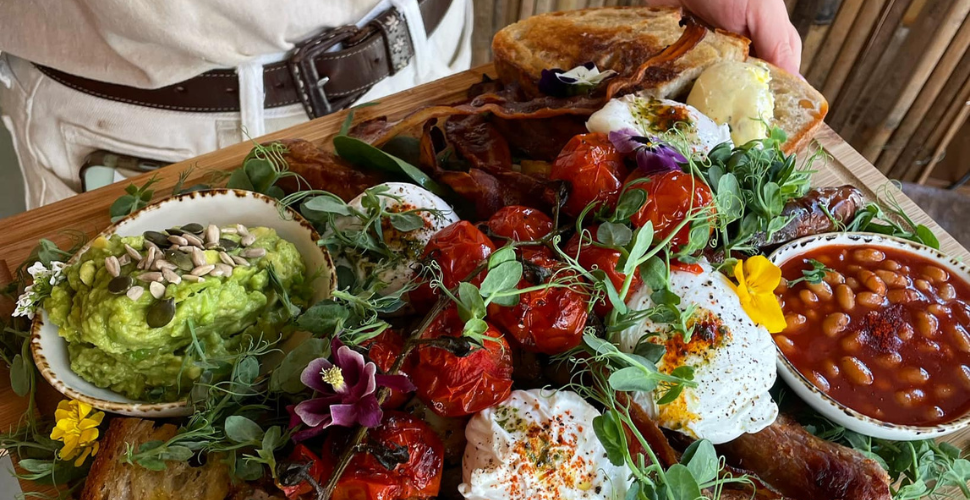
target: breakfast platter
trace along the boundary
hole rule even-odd
[[[84,500],[116,498],[404,499],[408,498],[865,499],[969,498],[970,463],[964,458],[970,415],[970,254],[822,122],[828,106],[817,91],[776,67],[748,56],[746,38],[702,27],[676,9],[593,9],[531,18],[499,32],[493,45],[496,63],[178,164],[0,222],[0,279],[20,296],[0,349],[11,377],[0,377],[0,405],[0,444],[15,455],[24,491],[60,491]],[[622,42],[644,48],[605,56],[549,41],[576,31],[620,45],[616,17],[648,36]]]

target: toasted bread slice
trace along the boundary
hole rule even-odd
[[[528,94],[539,96],[538,85],[542,69],[559,68],[566,70],[593,61],[600,70],[612,69],[624,77],[634,73],[640,65],[677,40],[685,30],[680,24],[683,15],[681,9],[666,7],[610,7],[557,12],[531,17],[506,27],[497,33],[493,39],[492,47],[496,69],[501,80],[506,83],[517,82]],[[709,33],[688,53],[672,63],[649,72],[639,88],[661,97],[673,98],[685,95],[690,85],[705,68],[721,60],[743,60],[747,57],[749,41],[745,37],[717,30]]]
[[[136,448],[142,443],[155,440],[165,441],[175,435],[177,429],[174,425],[166,424],[156,428],[152,421],[121,417],[112,419],[107,432],[102,440],[101,448],[92,466],[79,500],[179,500],[183,499],[202,500],[225,500],[231,492],[231,483],[227,466],[219,460],[211,460],[201,467],[192,467],[185,463],[172,464],[164,471],[154,471],[121,462],[128,443]]]
[[[795,152],[805,147],[809,143],[823,123],[824,118],[828,110],[828,103],[822,94],[803,79],[767,62],[761,61],[768,66],[772,78],[769,86],[774,98],[774,119],[773,124],[786,132],[788,138],[781,148],[788,154]],[[760,61],[753,57],[748,60]]]

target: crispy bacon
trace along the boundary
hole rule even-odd
[[[448,141],[455,146],[456,150],[474,167],[490,173],[508,172],[512,170],[512,159],[508,143],[495,127],[481,115],[471,115],[459,118],[452,118],[445,123],[445,135]]]
[[[718,446],[718,451],[726,456],[728,463],[753,473],[785,495],[796,500],[891,500],[889,477],[879,465],[856,451],[840,445],[823,440],[809,433],[789,417],[780,416],[775,422],[758,433],[743,435],[731,442]]]
[[[492,116],[491,122],[500,134],[505,138],[512,150],[527,158],[551,162],[556,158],[564,146],[575,136],[588,132],[585,124],[586,118],[582,116],[563,115],[549,118],[508,120]]]
[[[297,173],[314,189],[326,190],[338,196],[345,201],[349,201],[370,187],[385,181],[385,177],[378,172],[361,170],[351,165],[331,152],[321,149],[312,143],[301,139],[284,139],[280,141],[289,150],[284,156],[290,171]],[[279,186],[289,194],[307,186],[300,187],[295,177],[287,177],[279,181]]]

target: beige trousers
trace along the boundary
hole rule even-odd
[[[87,154],[101,149],[121,154],[170,162],[181,161],[246,140],[245,130],[255,129],[270,133],[308,120],[301,104],[263,110],[256,127],[239,113],[191,113],[150,108],[103,99],[74,90],[46,77],[29,62],[4,53],[0,58],[0,119],[11,133],[26,186],[26,207],[32,209],[74,195],[81,190],[79,171]],[[455,0],[435,32],[422,43],[424,50],[418,52],[407,67],[376,85],[359,100],[366,102],[469,68],[471,58],[472,0]]]

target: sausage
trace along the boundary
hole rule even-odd
[[[778,245],[798,238],[838,230],[837,224],[848,222],[865,203],[863,195],[858,189],[850,185],[836,187],[813,188],[803,197],[788,202],[782,212],[784,217],[795,216],[791,221],[768,238],[765,233],[757,233],[751,242],[758,247]]]

